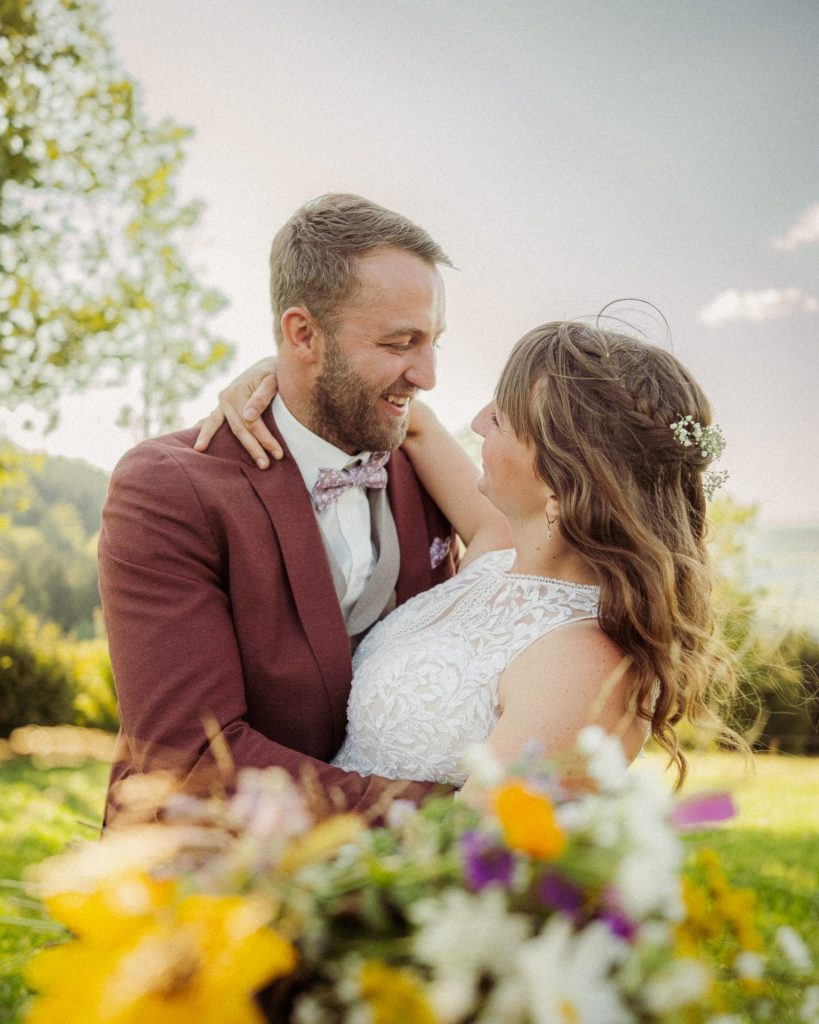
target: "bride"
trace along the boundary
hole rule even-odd
[[[481,476],[427,407],[415,401],[404,446],[422,483],[466,544],[458,575],[401,606],[372,628],[355,652],[346,739],[332,764],[364,774],[465,784],[464,753],[472,742],[485,740],[502,761],[513,759],[529,741],[537,741],[549,755],[568,749],[584,725],[594,722],[619,735],[628,760],[636,757],[649,733],[668,752],[681,784],[687,764],[673,727],[684,717],[698,724],[715,721],[709,708],[712,681],[725,667],[714,652],[710,570],[705,547],[707,468],[723,447],[705,395],[685,367],[672,354],[628,335],[565,320],[536,327],[516,344],[500,377],[494,400],[477,414],[472,427],[483,439]],[[222,395],[224,411],[252,455],[260,456],[259,442],[274,455],[278,446],[258,419],[250,438],[237,406],[254,386],[266,405],[276,390],[270,361],[261,361]]]

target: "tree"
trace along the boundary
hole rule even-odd
[[[182,251],[183,241],[201,217],[201,203],[179,201],[176,180],[190,131],[166,119],[153,126],[146,117],[137,87],[120,66],[105,28],[101,0],[0,0],[0,403],[33,402],[56,419],[56,398],[68,390],[124,383],[133,372],[140,376],[140,403],[123,410],[121,421],[133,425],[144,436],[172,426],[179,402],[196,394],[232,353],[232,346],[210,332],[208,321],[224,306],[222,295],[199,284]]]

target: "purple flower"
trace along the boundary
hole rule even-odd
[[[554,908],[572,918],[577,918],[583,906],[584,900],[584,890],[555,871],[543,875],[538,888],[539,896],[544,905]]]
[[[736,814],[736,808],[730,794],[718,793],[701,793],[681,801],[672,813],[671,818],[671,823],[678,828],[695,828],[700,825],[730,818]]]
[[[450,550],[451,544],[451,538],[447,537],[444,539],[437,537],[432,541],[430,548],[430,560],[431,568],[434,569],[441,565],[446,558]]]
[[[636,932],[636,927],[621,911],[614,909],[606,909],[601,912],[599,916],[599,920],[606,924],[613,935],[630,942],[635,936]]]
[[[497,884],[505,887],[511,884],[515,866],[514,857],[508,849],[498,845],[490,838],[476,831],[467,831],[459,838],[464,860],[464,873],[469,888],[473,891],[479,891],[491,884]]]
[[[616,889],[610,886],[603,895],[603,908],[597,916],[600,921],[607,925],[613,935],[630,942],[634,939],[637,933],[637,927],[623,910]]]

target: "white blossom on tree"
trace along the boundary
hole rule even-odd
[[[136,376],[139,401],[121,411],[121,420],[144,436],[171,427],[180,402],[195,395],[232,353],[232,346],[213,334],[208,322],[225,305],[222,295],[198,282],[185,255],[185,241],[201,216],[201,203],[179,201],[176,180],[190,131],[166,119],[155,125],[146,118],[137,85],[124,73],[106,33],[100,0],[0,0],[0,400],[10,405],[27,400],[53,412],[58,395],[70,390],[124,383]]]

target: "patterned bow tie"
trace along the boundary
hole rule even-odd
[[[312,500],[317,511],[322,512],[347,489],[358,486],[369,488],[383,489],[387,484],[387,472],[384,467],[390,456],[390,451],[385,452],[373,452],[367,462],[360,465],[341,469],[321,469],[316,483],[311,493]]]

